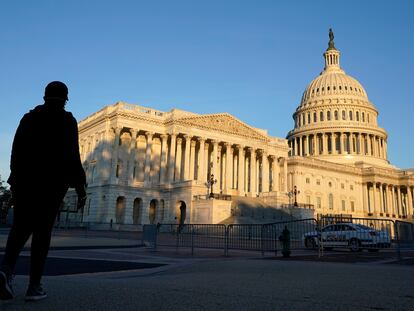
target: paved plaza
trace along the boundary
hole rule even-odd
[[[183,310],[412,310],[414,304],[413,279],[414,266],[396,264],[390,259],[372,261],[362,260],[351,263],[304,260],[298,256],[285,260],[271,256],[263,258],[259,252],[231,252],[229,257],[225,257],[217,250],[198,250],[192,257],[187,249],[178,252],[173,248],[163,248],[153,251],[141,246],[134,246],[138,241],[130,239],[112,239],[105,237],[69,237],[55,236],[50,256],[51,260],[62,264],[59,269],[49,263],[43,281],[49,296],[46,300],[35,303],[24,303],[24,294],[27,281],[27,273],[18,268],[15,284],[16,300],[9,302],[0,302],[0,310]],[[97,269],[99,263],[112,263],[113,267],[128,266],[127,270],[107,271]],[[19,266],[26,265],[28,252],[24,251]],[[84,273],[87,264],[95,268],[93,273]],[[0,247],[4,246],[5,235],[0,235]],[[67,247],[57,247],[62,243]],[[83,246],[77,249],[76,244]]]

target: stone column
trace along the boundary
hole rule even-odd
[[[233,150],[233,157],[232,174],[232,189],[237,189],[238,179],[237,181],[238,171],[238,156],[234,148]]]
[[[303,135],[304,145],[304,154],[302,155],[307,156],[308,156],[310,152],[309,147],[309,135],[305,135],[304,137]]]
[[[354,150],[354,154],[359,154],[360,150],[361,146],[360,148],[359,141],[359,133],[354,133],[355,143]],[[359,149],[359,153],[358,151]]]
[[[271,188],[269,184],[269,191],[276,191],[276,182],[275,178],[277,178],[275,174],[275,169],[276,165],[275,164],[276,158],[274,155],[270,155],[269,158],[271,162],[270,166],[270,170],[269,181],[271,180]]]
[[[387,159],[387,142],[388,141],[384,140],[384,159]]]
[[[197,180],[200,181],[204,182],[205,181],[204,168],[204,152],[205,154],[204,147],[205,142],[204,138],[199,137],[198,140],[199,144],[199,148],[197,166]]]
[[[177,138],[176,140],[177,148],[176,152],[175,171],[175,181],[180,181],[181,179],[181,172],[182,166],[181,168],[182,158],[182,138]]]
[[[364,210],[365,212],[369,212],[370,210],[368,201],[369,199],[368,187],[368,183],[364,184],[363,185],[363,194]]]
[[[287,158],[283,158],[284,164],[284,185],[283,190],[285,193],[288,192],[288,183],[287,179],[288,177],[288,173]]]
[[[147,186],[150,182],[151,172],[151,155],[152,145],[153,133],[151,132],[147,132],[145,133],[147,141],[146,148],[145,160],[144,177],[144,182]]]
[[[119,152],[119,147],[120,133],[122,128],[121,127],[117,127],[116,129],[115,127],[115,133],[114,144],[112,154],[111,174],[111,183],[116,183],[117,179],[116,173],[117,173],[118,160]]]
[[[386,210],[386,212],[387,214],[391,212],[392,214],[390,206],[391,197],[390,199],[390,188],[388,184],[386,184],[385,190],[386,202],[386,206],[385,204]]]
[[[380,211],[378,212],[382,213],[385,212],[383,197],[383,186],[380,182],[379,188],[380,198],[380,205],[379,207]]]
[[[298,150],[298,144],[297,139],[298,138],[294,137],[294,156],[298,156],[299,155]]]
[[[245,191],[245,160],[244,147],[240,145],[237,145],[238,150],[239,154],[238,171],[238,187],[239,195],[244,195]]]
[[[314,137],[315,146],[314,155],[320,155],[320,147],[319,134],[315,134]]]
[[[273,183],[273,191],[281,191],[280,178],[280,165],[279,160],[277,156],[274,156],[273,167],[274,168],[273,173],[273,178],[274,176]]]
[[[300,156],[304,156],[305,155],[304,153],[303,138],[301,135],[299,138],[299,144],[300,148],[298,149],[300,149],[299,154]]]
[[[382,140],[381,137],[378,137],[378,155],[381,159],[383,156],[382,148],[381,144]]]
[[[365,155],[366,154],[365,145],[365,135],[361,133],[359,133],[359,137],[360,149],[360,153],[361,155]]]
[[[213,186],[213,192],[216,193],[219,188],[219,173],[217,159],[219,155],[218,152],[218,141],[212,140],[213,147],[212,162],[213,163],[212,166],[211,171],[214,176],[215,179],[217,179],[217,184],[216,182]]]
[[[340,132],[339,134],[340,148],[340,153],[343,155],[345,153],[344,138],[344,133]]]
[[[224,177],[225,172],[224,171],[225,167],[223,162],[225,162],[224,158],[225,156],[224,154],[222,145],[219,144],[218,146],[217,153],[217,160],[218,158],[217,169],[218,173],[217,174],[217,186],[218,190],[222,190],[224,185],[224,181],[225,175]]]
[[[249,151],[250,155],[249,164],[250,162],[249,174],[250,179],[249,181],[248,179],[247,183],[248,185],[250,180],[250,186],[249,193],[253,196],[255,195],[256,185],[256,152],[252,147],[251,149],[250,147],[246,149]]]
[[[263,151],[262,154],[262,170],[263,168],[262,177],[262,192],[269,192],[269,161],[268,156],[266,151]]]
[[[372,145],[372,140],[370,135],[368,133],[367,136],[367,152],[370,157],[372,154],[371,147],[372,147],[371,143]]]
[[[225,188],[226,193],[231,193],[232,185],[232,173],[233,157],[233,153],[232,149],[231,144],[226,142],[225,144],[224,144],[226,148],[226,152],[225,177],[225,185],[224,190]]]
[[[394,184],[391,189],[392,203],[392,214],[397,215],[398,213],[397,214],[396,202],[395,193],[395,189]]]
[[[407,186],[408,203],[407,210],[407,214],[409,215],[413,215],[413,201],[412,190],[410,186]]]
[[[171,183],[174,181],[175,162],[176,144],[176,134],[173,133],[171,134],[170,135],[171,138],[170,145],[168,164],[168,182]]]
[[[164,135],[161,135],[161,159],[160,178],[160,184],[165,184],[166,180],[166,176],[167,160],[167,145],[168,135]]]
[[[377,198],[377,185],[375,181],[373,184],[373,211],[374,213],[378,213],[379,207],[378,209]]]
[[[210,145],[207,143],[205,143],[204,146],[204,161],[203,172],[204,180],[202,181],[208,181],[206,180],[210,177],[209,176],[208,174],[211,161],[210,157],[209,156],[209,151]]]
[[[323,155],[327,155],[328,153],[328,135],[326,133],[322,133],[323,145],[322,149],[322,153]]]
[[[128,183],[129,185],[133,185],[134,181],[134,171],[135,163],[136,143],[136,138],[137,130],[133,129],[130,130],[131,138],[129,150],[129,157],[128,174],[127,172],[128,179]]]
[[[397,191],[398,207],[398,215],[402,215],[402,206],[401,191],[400,186],[397,186]]]
[[[189,180],[190,178],[190,151],[191,145],[190,147],[191,141],[191,137],[187,135],[184,135],[185,143],[184,163],[183,173],[184,177],[184,180]]]
[[[190,170],[189,168],[190,174],[189,179],[191,180],[195,180],[194,167],[195,169],[195,156],[196,144],[197,142],[195,141],[191,141],[191,145],[190,160]]]
[[[333,131],[331,134],[331,148],[332,154],[337,154],[336,145],[336,135]]]

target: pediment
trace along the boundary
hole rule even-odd
[[[178,119],[174,120],[174,123],[178,125],[191,127],[211,131],[229,134],[237,136],[241,136],[247,138],[264,141],[268,141],[270,139],[258,130],[251,127],[231,115],[226,113],[220,114],[213,114],[197,116],[191,116]]]

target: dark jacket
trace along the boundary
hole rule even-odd
[[[85,174],[81,162],[79,153],[78,134],[77,122],[71,113],[63,109],[52,104],[44,104],[36,107],[28,113],[24,115],[20,122],[14,138],[11,157],[11,173],[8,181],[12,189],[27,190],[58,189],[65,187],[76,187],[85,185],[86,181]]]

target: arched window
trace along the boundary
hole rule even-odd
[[[116,209],[115,213],[116,223],[121,224],[125,223],[124,222],[125,208],[125,197],[121,196],[117,198],[116,203]]]
[[[142,200],[141,198],[137,198],[134,200],[133,207],[133,224],[141,224],[142,218]]]
[[[336,109],[334,112],[334,116],[335,120],[338,120],[338,112]]]
[[[351,120],[353,120],[353,115],[352,111],[349,111],[349,120],[353,121]]]
[[[327,111],[327,120],[330,121],[331,119],[331,111]]]
[[[362,122],[365,122],[365,114],[363,111],[361,115],[362,119]]]
[[[333,195],[331,192],[329,195],[329,209],[333,210],[334,204],[333,199]]]
[[[342,120],[346,120],[346,111],[344,110],[342,110]]]
[[[149,218],[150,224],[155,224],[157,209],[158,205],[158,201],[156,199],[152,199],[150,202],[149,211],[148,216],[149,214]]]
[[[183,201],[177,201],[176,204],[176,217],[177,223],[181,225],[185,223],[186,215],[186,203]]]
[[[320,113],[320,121],[324,121],[324,114],[322,110]]]
[[[359,113],[357,110],[356,115],[356,121],[360,122],[359,121]]]
[[[306,123],[305,114],[302,114],[302,125],[305,125]]]
[[[317,121],[317,114],[315,111],[313,114],[313,122],[316,123]]]
[[[309,112],[307,115],[307,118],[308,120],[307,121],[309,125],[311,122],[311,116]]]
[[[367,113],[367,122],[370,123],[370,115],[371,114]]]

